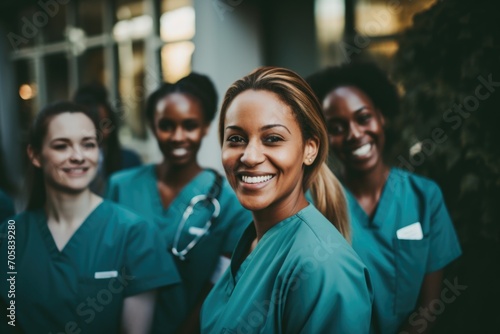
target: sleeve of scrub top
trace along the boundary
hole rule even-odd
[[[286,300],[284,314],[284,333],[369,333],[373,297],[368,273],[359,260],[351,254],[342,254],[342,247],[338,252],[328,255],[323,252],[313,252],[314,255],[304,261],[295,268],[284,291],[288,291],[285,295]]]
[[[114,202],[119,202],[119,188],[115,181],[114,183],[113,177],[112,175],[109,179],[107,186],[107,187],[104,194],[104,198],[108,199]]]
[[[429,257],[426,272],[428,273],[441,269],[455,259],[461,254],[461,250],[457,235],[445,204],[441,190],[433,181],[429,191],[430,193],[429,205],[431,206],[430,243]]]
[[[171,255],[167,252],[167,247],[156,227],[146,222],[142,222],[132,226],[127,242],[126,259],[126,279],[129,283],[126,286],[125,296],[129,296],[137,294],[164,286],[180,283],[180,278],[174,262]]]

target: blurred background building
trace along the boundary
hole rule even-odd
[[[49,102],[71,98],[78,86],[97,81],[108,87],[112,104],[123,120],[120,136],[124,145],[136,150],[145,162],[156,161],[160,156],[144,121],[142,111],[146,97],[162,80],[175,81],[193,70],[212,76],[221,97],[231,83],[256,67],[264,65],[276,65],[290,68],[305,76],[327,65],[345,62],[362,51],[375,57],[383,65],[387,65],[397,48],[396,36],[411,25],[413,14],[433,5],[434,0],[410,1],[364,0],[307,0],[297,1],[211,0],[2,0],[0,4],[1,43],[0,50],[0,84],[2,88],[0,125],[2,149],[11,160],[9,170],[17,180],[22,164],[20,154],[28,126],[36,111]],[[203,165],[220,168],[215,124],[200,151],[200,161]]]

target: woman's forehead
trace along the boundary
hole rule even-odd
[[[79,112],[66,112],[54,116],[49,121],[47,130],[46,139],[52,140],[58,138],[73,138],[96,137],[96,131],[95,126],[91,119],[83,113]]]

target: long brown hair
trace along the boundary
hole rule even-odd
[[[275,93],[282,101],[290,107],[301,129],[303,141],[316,137],[319,141],[318,154],[312,165],[304,165],[303,190],[310,189],[317,208],[339,231],[346,239],[350,241],[350,228],[346,200],[340,183],[328,167],[326,163],[328,155],[328,135],[325,121],[320,104],[306,81],[293,71],[287,69],[274,67],[261,67],[231,85],[224,96],[219,122],[219,137],[221,145],[223,140],[225,116],[228,108],[236,96],[247,90],[261,90]]]

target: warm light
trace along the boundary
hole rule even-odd
[[[376,3],[362,2],[357,4],[356,9],[356,33],[366,36],[380,36],[394,34],[398,32],[400,28],[399,18],[396,11],[394,10],[388,5],[384,3]]]
[[[187,6],[166,12],[160,16],[160,33],[161,39],[167,42],[186,40],[192,39],[195,34],[195,12],[193,7]]]
[[[36,94],[36,90],[34,86],[33,87],[28,84],[24,84],[20,86],[19,91],[19,97],[20,95],[21,99],[26,100],[32,99]]]
[[[386,40],[388,41],[374,42],[372,43],[369,48],[372,53],[379,54],[389,58],[393,56],[397,51],[399,47],[399,45],[396,41],[392,40]]]
[[[118,21],[115,25],[113,29],[113,34],[116,40],[120,42],[122,41],[138,39],[142,39],[150,35],[153,29],[153,21],[151,17],[147,15],[143,15],[127,20]]]
[[[195,47],[192,42],[186,41],[187,42],[182,42],[167,44],[163,47],[161,52],[163,75],[166,82],[175,82],[191,72],[191,60]]]
[[[404,1],[366,0],[356,0],[356,33],[367,36],[380,36],[398,34],[413,24],[413,18],[415,14],[428,9],[438,1],[434,0]]]
[[[343,0],[316,0],[315,7],[315,16],[318,40],[321,44],[328,45],[333,42],[339,42],[342,38],[344,27],[345,5]]]

